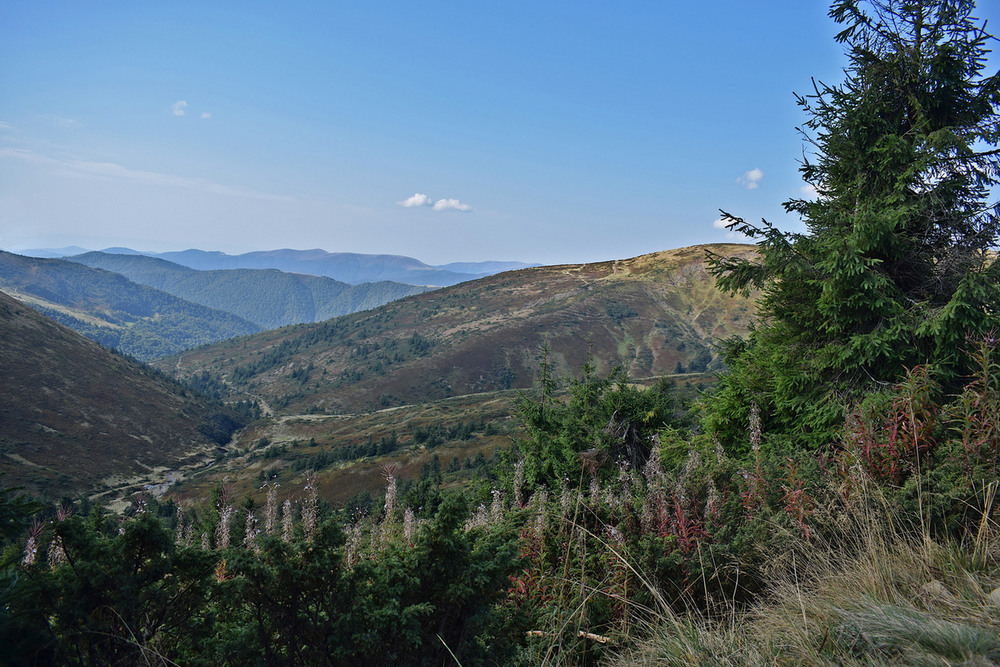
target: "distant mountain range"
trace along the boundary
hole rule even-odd
[[[138,479],[146,480],[187,467],[197,467],[213,459],[243,420],[229,409],[196,396],[168,377],[105,349],[12,298],[0,292],[0,469],[2,486],[23,486],[39,497],[53,498],[93,491],[98,487],[128,487]]]
[[[119,274],[60,259],[31,258],[0,251],[0,290],[9,294],[105,346],[144,360],[160,357],[199,345],[259,331],[263,328],[233,314],[187,301],[163,291],[133,282]]]
[[[159,253],[137,251],[127,248],[116,247],[103,250],[105,254],[128,255],[142,255],[159,258],[187,267],[202,270],[237,269],[276,269],[287,272],[321,276],[352,284],[387,281],[426,286],[448,286],[505,271],[537,266],[520,262],[503,262],[495,261],[456,263],[439,266],[431,266],[411,257],[349,253],[331,253],[320,249],[302,250],[283,249],[251,252],[237,255],[193,249],[183,251]],[[23,255],[50,258],[84,254],[86,250],[74,246],[60,249],[37,249],[21,251]]]
[[[111,254],[104,252],[91,252],[64,258],[70,261],[118,273],[136,283],[158,289],[191,302],[233,314],[255,324],[262,329],[272,329],[291,324],[314,322],[378,306],[402,297],[423,292],[430,288],[386,281],[353,285],[326,277],[281,271],[276,269],[232,269],[198,270],[159,258],[143,255]]]
[[[90,253],[66,259],[33,258],[0,251],[0,289],[39,309],[43,313],[102,344],[146,361],[204,344],[290,324],[313,322],[382,305],[398,298],[423,292],[429,288],[390,282],[351,285],[323,277],[286,273],[272,269],[200,271],[149,256]]]

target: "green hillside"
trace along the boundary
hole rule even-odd
[[[259,331],[261,327],[231,314],[186,301],[165,292],[135,283],[118,274],[63,260],[31,258],[0,251],[0,289],[103,345],[142,360],[158,358],[196,346]]]

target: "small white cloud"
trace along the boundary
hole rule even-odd
[[[720,218],[715,220],[712,224],[713,227],[717,229],[726,229],[729,223],[730,222],[724,219]]]
[[[174,116],[181,116],[185,115],[188,104],[185,100],[179,100],[171,105],[171,110]]]
[[[473,210],[471,206],[465,204],[454,198],[442,198],[435,201],[428,195],[421,193],[417,193],[404,200],[396,202],[398,206],[409,207],[431,207],[435,211],[455,210],[456,211],[469,211]]]
[[[743,185],[746,189],[751,190],[758,188],[764,176],[763,170],[755,168],[745,172],[742,176],[737,179],[737,183]]]
[[[14,129],[12,125],[6,122],[2,121],[0,121],[0,130],[7,130]]]
[[[428,195],[420,193],[416,193],[403,201],[396,202],[398,206],[408,207],[431,206],[433,202],[431,198]]]
[[[811,184],[807,184],[800,187],[800,192],[804,197],[809,198],[817,198],[819,194],[815,186]]]
[[[212,114],[209,112],[203,112],[200,114],[200,118],[205,119],[211,118]]]
[[[450,198],[446,199],[439,199],[433,206],[433,210],[438,211],[447,210],[468,211],[472,210],[472,207],[466,204],[461,203],[458,199]]]

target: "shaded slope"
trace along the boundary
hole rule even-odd
[[[263,397],[280,411],[349,412],[499,389],[531,387],[537,373],[540,349],[547,340],[550,361],[556,374],[576,374],[590,351],[601,372],[620,364],[636,377],[706,370],[713,361],[712,342],[718,337],[745,332],[752,308],[751,300],[719,293],[705,267],[704,245],[613,262],[535,268],[505,273],[401,300],[380,308],[319,324],[286,328],[241,340],[238,346],[222,343],[163,361],[161,366],[184,375],[206,370],[226,380],[235,390]],[[718,254],[751,255],[755,248],[744,245],[716,245],[709,247]]]
[[[199,462],[213,455],[218,444],[228,441],[238,419],[224,407],[197,398],[173,381],[140,364],[113,353],[57,323],[7,295],[0,293],[0,424],[0,468],[3,485],[23,485],[36,494],[46,493],[54,497],[98,490],[107,485],[119,485],[126,477],[147,477],[154,468],[173,469]]]
[[[170,354],[199,345],[259,331],[261,327],[231,314],[186,301],[160,290],[134,283],[119,274],[64,260],[31,258],[0,251],[0,288],[66,325],[107,347],[114,348],[137,358],[146,360]]]
[[[293,324],[318,321],[375,307],[396,299],[423,292],[428,288],[391,282],[368,283],[354,285],[320,276],[284,272],[276,269],[240,269],[198,270],[155,257],[133,254],[114,254],[103,252],[91,252],[66,259],[89,266],[116,272],[137,283],[156,288],[191,302],[230,313],[266,329]]]

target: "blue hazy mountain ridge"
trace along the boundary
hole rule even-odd
[[[134,282],[161,290],[197,304],[231,313],[267,329],[293,324],[315,322],[376,307],[397,299],[426,291],[427,287],[384,281],[354,285],[321,276],[287,272],[276,269],[213,269],[201,270],[185,266],[157,257],[140,254],[114,254],[106,252],[91,252],[65,258],[91,267],[117,272]]]
[[[89,251],[88,249],[73,245],[59,248],[44,248],[26,249],[18,250],[17,254],[24,256],[40,258],[62,258],[71,255],[81,254]]]
[[[191,268],[203,270],[246,268],[271,268],[293,273],[302,273],[322,276],[353,284],[386,280],[415,285],[446,286],[506,271],[539,266],[541,264],[510,261],[455,262],[439,265],[429,265],[411,257],[384,254],[332,253],[321,249],[297,250],[290,249],[257,251],[240,255],[230,255],[223,252],[193,249],[160,253],[134,250],[126,247],[108,247],[99,252],[122,255],[141,255],[163,259]],[[92,252],[76,245],[64,248],[45,248],[22,250],[20,254],[34,257],[63,258]]]
[[[480,277],[484,277],[507,271],[528,268],[538,267],[543,265],[536,263],[529,263],[513,261],[482,261],[480,262],[455,262],[436,266],[435,268],[462,273],[474,274]]]
[[[158,289],[131,281],[121,274],[62,259],[33,258],[0,251],[0,289],[30,305],[53,319],[102,344],[142,360],[151,360],[200,345],[260,331],[262,327],[228,312],[193,303]]]
[[[514,261],[457,262],[433,266],[407,256],[382,254],[332,253],[321,249],[301,250],[284,249],[252,252],[239,255],[230,255],[221,252],[192,249],[178,252],[156,253],[141,253],[169,260],[185,266],[204,270],[222,268],[272,268],[295,273],[305,273],[327,277],[353,284],[386,280],[418,285],[447,286],[510,270],[533,267],[541,265]],[[109,249],[104,251],[127,253],[128,249]]]
[[[332,253],[319,249],[302,250],[284,249],[252,252],[236,255],[230,255],[221,252],[191,249],[185,251],[150,254],[185,266],[202,270],[248,268],[263,269],[267,268],[326,277],[352,284],[383,281],[394,281],[414,285],[437,286],[448,286],[481,277],[475,274],[461,273],[433,267],[413,258],[395,255],[377,255],[350,253]]]

